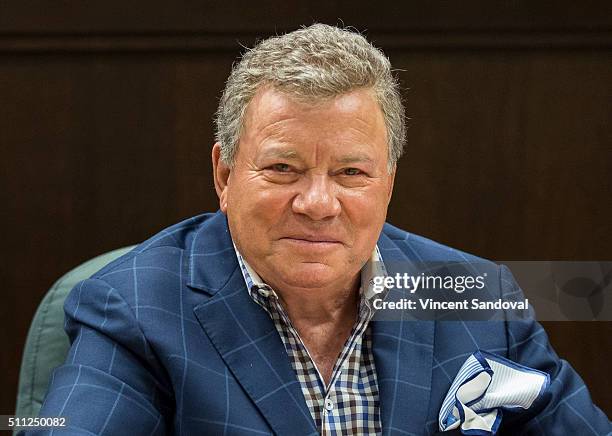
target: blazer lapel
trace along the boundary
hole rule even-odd
[[[195,316],[230,370],[275,432],[280,435],[317,435],[316,427],[305,402],[300,386],[281,340],[269,315],[250,298],[238,265],[224,214],[217,213],[197,234],[192,245],[190,264],[190,287],[206,292],[212,297],[194,308]]]
[[[373,349],[379,388],[383,434],[394,434],[401,432],[412,434],[424,434],[426,426],[432,378],[434,334],[435,325],[433,321],[418,321],[409,319],[405,310],[397,312],[398,320],[388,321],[374,319],[372,323]],[[385,235],[381,234],[378,244],[389,275],[394,275],[394,265],[401,266],[402,272],[408,272],[407,268],[413,271],[418,270],[418,261],[407,256]],[[385,300],[398,300],[403,297],[402,292],[391,288]]]

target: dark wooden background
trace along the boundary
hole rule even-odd
[[[210,175],[211,119],[223,84],[242,44],[315,21],[355,26],[388,53],[401,79],[410,122],[407,151],[400,164],[389,220],[398,226],[470,252],[496,260],[611,260],[612,172],[612,9],[609,2],[458,1],[452,2],[313,1],[300,3],[263,1],[184,2],[124,1],[80,2],[0,2],[0,228],[2,232],[0,329],[3,347],[0,356],[0,415],[13,412],[22,347],[35,307],[54,280],[69,269],[98,254],[139,241],[182,218],[218,208]],[[585,379],[596,402],[610,415],[612,404],[609,363],[612,359],[610,323],[545,323],[557,353],[570,361]]]

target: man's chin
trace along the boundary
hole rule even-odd
[[[301,262],[290,269],[283,275],[285,276],[283,281],[289,286],[297,288],[322,288],[328,286],[339,278],[337,269],[325,264],[317,262]]]

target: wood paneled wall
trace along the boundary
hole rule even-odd
[[[0,312],[3,349],[0,358],[0,413],[12,414],[23,342],[35,307],[54,280],[72,267],[102,252],[137,242],[179,219],[217,208],[210,172],[211,121],[223,84],[243,44],[315,21],[355,26],[386,51],[400,75],[409,119],[407,152],[400,164],[389,220],[400,227],[494,260],[610,260],[612,201],[612,81],[612,11],[608,2],[558,2],[554,5],[531,2],[389,2],[315,1],[302,3],[229,1],[221,2],[17,2],[0,2],[0,157],[3,303]],[[596,402],[610,415],[612,408],[610,373],[612,324],[608,323],[545,323],[551,339],[560,355],[569,360],[584,377]]]

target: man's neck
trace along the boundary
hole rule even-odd
[[[276,291],[280,298],[290,320],[303,342],[315,363],[326,385],[330,383],[334,366],[348,338],[357,319],[360,299],[359,288],[359,276],[351,286],[334,292],[293,291],[288,292],[278,289]]]
[[[289,317],[294,325],[309,325],[313,326],[326,324],[331,325],[345,323],[349,318],[352,324],[356,318],[360,298],[359,291],[359,276],[350,283],[346,283],[343,287],[332,290],[290,289],[275,289]]]

